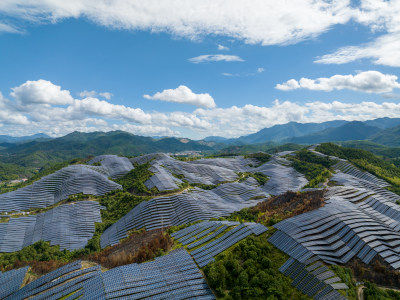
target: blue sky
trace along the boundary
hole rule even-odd
[[[186,1],[177,0],[140,2],[136,1],[120,1],[111,7],[106,1],[33,1],[5,0],[0,7],[0,134],[23,135],[43,132],[55,136],[63,135],[75,130],[84,131],[105,131],[121,129],[137,134],[154,136],[173,135],[200,138],[211,135],[234,137],[255,132],[263,128],[292,121],[303,122],[321,122],[335,119],[362,120],[384,117],[400,117],[400,71],[400,22],[397,17],[400,12],[400,1],[387,1],[371,0],[354,3],[342,0],[332,1],[287,1],[276,5],[262,1]]]

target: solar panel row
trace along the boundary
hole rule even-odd
[[[40,240],[49,241],[51,245],[59,245],[61,249],[74,250],[84,248],[95,232],[95,222],[101,222],[100,205],[94,201],[81,201],[74,204],[68,204],[61,205],[43,213],[36,215],[27,216],[16,218],[10,218],[9,223],[0,223],[0,252],[12,252],[20,250],[25,247],[31,245]]]
[[[127,237],[127,232],[132,229],[138,229],[145,228],[146,230],[157,229],[169,226],[174,226],[228,215],[233,212],[243,208],[252,206],[266,199],[258,197],[257,200],[251,200],[255,195],[260,196],[267,197],[265,193],[259,188],[247,185],[243,183],[226,183],[212,190],[204,190],[197,188],[180,194],[169,196],[156,198],[141,203],[105,231],[101,237],[101,247],[118,244],[120,239]],[[238,189],[242,191],[241,194],[234,195]]]
[[[97,156],[87,163],[91,165],[95,163],[99,163],[100,162],[102,167],[105,169],[109,177],[114,178],[118,178],[126,174],[134,168],[132,164],[128,158],[114,155],[99,155],[101,156]]]
[[[197,264],[201,267],[203,267],[214,260],[213,256],[215,256],[251,234],[259,235],[267,230],[267,228],[261,224],[251,223],[245,223],[241,224],[237,222],[222,221],[206,221],[185,228],[172,234],[173,237],[185,245],[188,244],[188,249],[199,247],[191,252]]]
[[[339,282],[340,278],[337,276],[319,261],[311,263],[308,267],[306,263],[301,263],[294,258],[290,258],[280,267],[279,271],[293,280],[292,285],[305,294],[310,297],[314,297],[314,299],[347,299],[335,290],[342,289],[348,289],[347,285]]]
[[[7,212],[27,210],[35,208],[44,208],[67,198],[71,195],[80,193],[100,196],[115,189],[123,189],[120,185],[108,179],[107,174],[104,172],[103,167],[99,167],[86,165],[71,165],[44,177],[30,185],[8,193],[0,194],[0,212]]]
[[[23,268],[17,269],[9,271],[2,273],[0,271],[0,299],[4,299],[8,296],[19,290],[23,282],[25,275],[29,268],[30,267],[25,267]]]
[[[334,198],[322,208],[282,221],[274,226],[279,230],[270,239],[271,243],[290,255],[291,251],[300,245],[319,257],[328,263],[339,263],[344,264],[354,257],[358,257],[366,264],[370,263],[375,256],[378,255],[395,269],[400,269],[400,234],[383,222],[369,214],[361,207],[357,205],[340,198]],[[279,239],[282,235],[290,236],[290,240],[286,237]]]

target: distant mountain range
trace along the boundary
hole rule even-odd
[[[74,132],[60,138],[51,138],[44,134],[37,134],[32,136],[22,137],[0,136],[0,163],[12,164],[24,167],[39,168],[49,163],[59,162],[72,159],[105,154],[117,154],[129,156],[158,152],[177,152],[191,150],[201,151],[226,149],[226,153],[241,149],[253,150],[258,149],[267,149],[283,144],[289,144],[291,148],[297,148],[296,144],[304,145],[327,142],[363,141],[379,145],[394,147],[400,146],[400,118],[392,119],[384,118],[362,122],[356,121],[351,122],[340,120],[321,123],[309,123],[305,124],[292,122],[263,129],[256,133],[234,139],[229,139],[213,136],[200,141],[194,141],[189,139],[169,137],[157,138],[139,136],[122,131],[85,133],[79,132]]]
[[[7,135],[0,135],[0,143],[15,143],[26,142],[35,140],[40,139],[51,139],[51,137],[43,133],[39,133],[29,136],[27,136],[15,137]]]
[[[215,136],[205,138],[204,141],[222,143],[229,145],[236,145],[257,144],[270,142],[283,143],[309,144],[333,141],[368,140],[385,145],[392,146],[400,146],[400,118],[378,118],[380,119],[370,120],[362,122],[358,121],[346,121],[342,120],[319,123],[301,123],[291,122],[286,124],[273,126],[269,128],[265,128],[255,133],[233,139],[227,139]]]
[[[299,137],[295,137],[291,138],[285,140],[285,142],[300,144],[311,144],[335,141],[363,140],[367,139],[373,135],[381,131],[378,127],[369,126],[362,122],[354,121],[335,128],[328,128],[324,130],[314,133]]]
[[[112,154],[131,156],[149,153],[160,152],[176,152],[190,150],[209,150],[213,149],[204,142],[193,141],[188,139],[172,138],[152,139],[154,138],[134,135],[123,131],[115,131],[111,132],[98,132],[88,133],[74,132],[65,136],[48,140],[37,140],[20,144],[10,144],[7,148],[0,151],[0,161],[6,163],[12,163],[27,167],[42,167],[45,163],[52,162],[59,162],[79,157],[87,157],[91,155]]]

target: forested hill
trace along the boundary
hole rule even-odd
[[[156,152],[175,152],[189,150],[208,150],[212,148],[203,143],[196,142],[188,139],[170,138],[154,139],[150,137],[137,136],[123,131],[106,132],[100,132],[88,133],[74,132],[65,136],[46,141],[34,141],[19,145],[17,144],[9,148],[0,151],[0,162],[16,164],[26,167],[41,167],[45,164],[51,162],[59,162],[78,157],[96,156],[102,154],[112,154],[130,156]]]

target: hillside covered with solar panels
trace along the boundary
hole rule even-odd
[[[268,299],[400,299],[396,289],[400,284],[400,169],[392,162],[378,157],[368,152],[329,144],[320,144],[294,151],[279,151],[204,156],[196,152],[180,154],[156,153],[138,156],[100,155],[55,166],[33,179],[0,194],[0,299]]]

